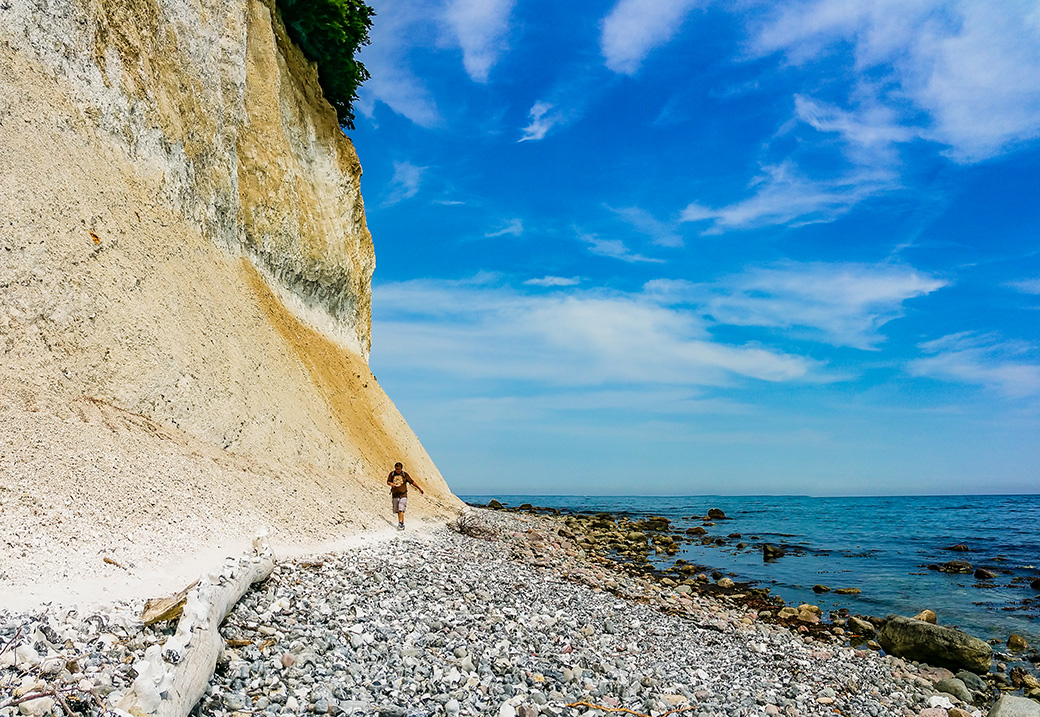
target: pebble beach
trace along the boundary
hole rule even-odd
[[[465,535],[442,525],[413,526],[347,550],[318,554],[278,564],[270,578],[247,591],[220,628],[225,645],[206,693],[193,710],[197,715],[308,714],[404,716],[415,715],[666,715],[909,715],[927,717],[982,715],[985,711],[934,691],[934,669],[763,622],[757,612],[728,597],[683,593],[591,560],[547,518],[477,510]],[[173,622],[141,626],[139,603],[119,603],[87,614],[54,605],[23,613],[0,613],[0,715],[120,715],[119,698],[134,682],[145,651],[173,634]]]

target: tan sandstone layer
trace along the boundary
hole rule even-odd
[[[319,88],[315,70],[288,40],[270,2],[260,0],[52,0],[0,5],[0,606],[13,607],[49,599],[107,598],[176,589],[201,566],[246,547],[257,530],[268,529],[276,549],[331,541],[390,521],[385,474],[400,459],[429,492],[412,500],[411,515],[430,519],[449,514],[459,505],[419,442],[369,371],[370,287],[374,255],[360,191],[361,164]]]

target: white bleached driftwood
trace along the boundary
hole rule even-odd
[[[186,717],[204,694],[223,648],[219,627],[226,616],[253,583],[264,580],[271,574],[274,564],[273,556],[265,538],[261,536],[254,540],[254,554],[237,559],[229,559],[220,572],[209,575],[188,592],[176,633],[162,645],[152,645],[134,665],[138,675],[130,689],[111,706],[115,713],[140,717]]]

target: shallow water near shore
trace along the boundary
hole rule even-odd
[[[1034,648],[1040,646],[1040,594],[1028,584],[1040,576],[1040,495],[988,496],[908,496],[823,498],[798,496],[694,496],[690,497],[463,495],[463,501],[485,504],[493,498],[514,507],[524,503],[576,512],[608,512],[637,519],[656,514],[670,518],[675,531],[702,524],[699,518],[712,508],[723,509],[728,518],[707,529],[712,538],[739,532],[749,547],[737,551],[735,538],[722,547],[686,543],[676,556],[658,556],[655,565],[665,568],[679,558],[700,566],[736,574],[738,580],[755,582],[792,604],[808,602],[829,610],[845,607],[854,613],[882,616],[893,613],[913,615],[925,608],[935,610],[941,624],[957,627],[984,639],[1005,639],[1012,631],[1025,637]],[[961,559],[996,573],[995,579],[981,583],[969,574],[947,574],[927,569],[927,565]],[[761,543],[783,546],[788,554],[775,562],[762,561]],[[817,594],[811,589],[818,584],[836,588],[860,588],[860,595]],[[954,544],[967,544],[971,552],[954,552],[943,549]]]

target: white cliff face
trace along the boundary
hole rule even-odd
[[[369,372],[370,288],[374,255],[360,191],[361,167],[352,144],[339,130],[334,110],[322,99],[315,69],[288,40],[269,0],[10,0],[0,4],[0,442],[3,478],[56,521],[100,521],[97,533],[65,552],[125,548],[127,534],[148,534],[160,521],[184,539],[206,542],[205,529],[237,535],[260,525],[312,540],[383,521],[386,470],[400,459],[443,506],[456,504],[431,460]],[[1,564],[31,559],[25,544],[0,557]],[[19,530],[13,507],[0,515],[8,530]],[[112,537],[103,529],[115,520],[122,535]],[[238,501],[233,521],[224,505]],[[164,518],[186,516],[180,528]]]
[[[9,45],[51,78],[68,104],[59,120],[75,131],[86,131],[124,156],[140,176],[156,182],[155,197],[222,248],[247,257],[295,299],[293,306],[314,320],[321,312],[329,316],[322,326],[357,353],[367,356],[370,345],[370,284],[375,258],[360,192],[360,165],[352,144],[338,128],[333,109],[322,100],[315,72],[272,16],[273,2],[237,0],[137,0],[110,2],[66,0],[22,1],[0,12],[0,19]],[[22,87],[32,96],[38,88]]]

